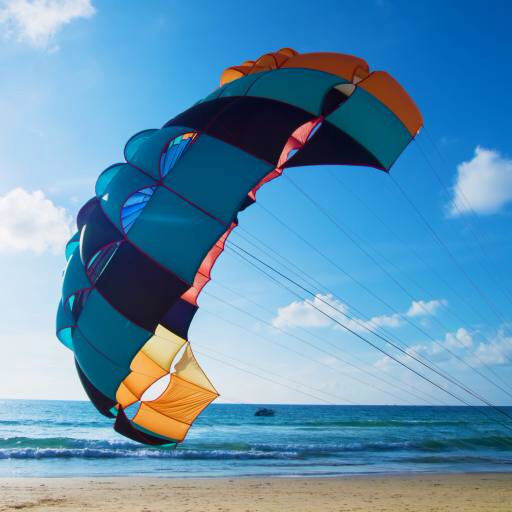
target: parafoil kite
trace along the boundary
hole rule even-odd
[[[387,72],[370,72],[366,62],[356,57],[333,53],[298,53],[288,47],[223,71],[218,89],[161,127],[136,133],[125,145],[125,162],[110,166],[98,177],[94,196],[78,211],[77,232],[65,247],[67,260],[57,318],[57,337],[74,352],[77,371],[88,396],[100,413],[115,419],[114,429],[132,440],[156,445],[181,443],[197,415],[219,395],[196,361],[188,340],[188,328],[198,308],[197,299],[229,235],[237,224],[237,214],[255,201],[256,190],[289,167],[325,164],[364,165],[387,171],[419,130],[422,122],[419,111],[403,88]],[[145,390],[170,373],[169,385],[157,399],[141,400]],[[138,403],[137,412],[130,419],[124,409]]]

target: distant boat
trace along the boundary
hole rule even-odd
[[[275,412],[274,410],[265,408],[260,408],[262,409],[258,409],[255,413],[255,416],[274,416]]]

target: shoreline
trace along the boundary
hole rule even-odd
[[[204,476],[198,475],[146,474],[142,473],[114,474],[107,476],[101,474],[97,475],[78,474],[74,475],[24,475],[0,476],[0,484],[4,481],[29,480],[66,480],[70,479],[95,480],[124,480],[131,479],[135,480],[142,479],[153,480],[202,480],[259,480],[263,479],[268,480],[296,479],[313,480],[322,479],[329,480],[333,479],[382,478],[412,478],[424,476],[436,477],[485,475],[489,476],[496,475],[504,476],[509,475],[512,481],[512,470],[508,471],[471,470],[449,471],[409,470],[411,471],[381,472],[376,471],[352,473],[348,472],[328,475],[281,474],[264,474],[210,475]]]
[[[400,512],[404,511],[471,512],[479,511],[504,512],[512,511],[512,473],[421,473],[393,475],[353,475],[326,477],[196,477],[158,477],[152,476],[130,477],[51,477],[47,478],[19,477],[0,478],[0,512],[29,509],[35,511],[58,510],[64,512],[82,509],[106,512],[153,512],[171,510],[175,511],[270,512],[304,511],[341,512]]]

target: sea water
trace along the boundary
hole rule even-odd
[[[99,476],[132,475],[191,477],[272,475],[277,476],[328,476],[369,473],[512,471],[512,432],[506,418],[487,408],[455,407],[266,405],[275,411],[275,416],[258,418],[254,413],[261,405],[212,404],[194,423],[184,443],[177,448],[156,448],[137,444],[118,435],[112,429],[112,420],[102,417],[88,402],[61,401],[2,400],[0,404],[0,476]],[[505,409],[512,417],[512,408]]]

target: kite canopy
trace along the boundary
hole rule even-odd
[[[299,54],[288,47],[223,71],[220,88],[160,128],[139,132],[128,141],[124,150],[125,162],[110,166],[98,177],[94,196],[81,209],[77,218],[78,231],[66,246],[67,263],[57,317],[57,337],[75,353],[77,370],[85,391],[100,413],[115,418],[115,430],[129,438],[147,444],[181,443],[198,414],[219,395],[195,359],[188,340],[188,329],[197,310],[197,297],[209,280],[212,267],[223,250],[226,239],[237,224],[237,214],[251,204],[259,187],[281,174],[286,167],[325,164],[366,165],[387,172],[421,126],[421,116],[409,96],[391,76],[381,71],[370,72],[366,63],[355,57],[331,53]],[[143,395],[154,383],[170,375],[168,385],[159,397],[148,401]],[[136,404],[136,412],[132,417],[126,409]]]

